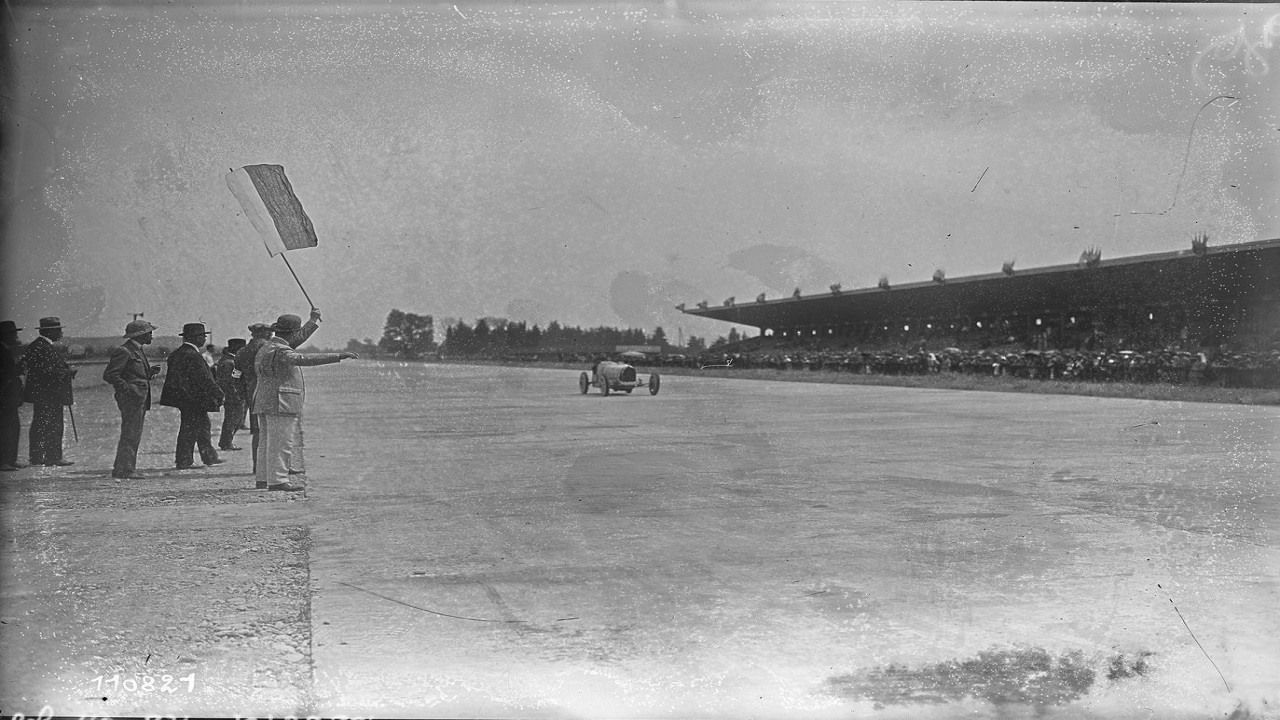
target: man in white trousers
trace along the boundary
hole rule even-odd
[[[292,346],[304,330],[301,317],[285,313],[270,327],[274,334],[258,351],[254,358],[257,382],[254,394],[253,408],[259,419],[260,440],[256,465],[256,488],[278,491],[300,491],[305,489],[305,477],[293,462],[294,453],[301,451],[301,421],[305,394],[301,367],[329,364],[359,357],[352,352],[304,354],[296,352]],[[290,468],[296,469],[291,477]]]

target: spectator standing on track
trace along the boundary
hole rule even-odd
[[[111,476],[116,479],[142,479],[146,477],[136,471],[137,455],[142,436],[146,412],[150,410],[152,397],[150,380],[161,371],[159,365],[151,365],[142,346],[152,343],[155,326],[144,320],[134,320],[126,326],[124,335],[126,341],[112,350],[107,366],[103,373],[103,380],[115,388],[115,400],[121,415],[121,429]]]
[[[23,387],[22,379],[16,357],[21,345],[18,334],[20,330],[12,320],[0,321],[0,410],[0,471],[15,471],[27,466],[23,463],[19,463],[17,457],[20,439],[20,423],[19,408],[22,403]]]
[[[77,373],[66,361],[66,349],[58,342],[63,336],[63,327],[58,317],[40,318],[39,336],[28,345],[20,361],[26,381],[23,391],[23,401],[33,404],[33,414],[29,434],[29,458],[32,465],[65,466],[75,464],[63,456],[64,421],[63,407],[73,405],[72,380]]]
[[[248,327],[251,333],[251,338],[245,347],[237,353],[235,363],[237,369],[241,371],[244,382],[246,403],[250,421],[253,471],[256,477],[260,435],[259,419],[254,408],[254,399],[256,387],[256,372],[254,360],[259,349],[269,341],[272,336],[271,326],[266,323],[254,323]],[[321,319],[321,314],[317,307],[311,307],[309,321],[303,326],[298,339],[291,344],[295,349],[315,332]]]
[[[236,353],[247,345],[243,338],[231,338],[223,349],[213,369],[215,379],[224,395],[223,418],[220,436],[219,449],[226,451],[237,451],[241,449],[233,444],[235,432],[242,426],[246,408],[242,373],[235,368]]]
[[[175,452],[175,466],[180,470],[194,467],[194,451],[197,446],[203,463],[208,466],[222,463],[211,443],[211,429],[208,413],[217,411],[223,402],[222,391],[214,380],[211,369],[204,361],[200,348],[209,334],[202,323],[186,323],[181,334],[185,343],[169,355],[167,372],[159,404],[177,408],[180,413],[180,423]]]
[[[254,406],[254,396],[256,385],[256,373],[254,367],[254,359],[258,351],[271,337],[270,325],[266,323],[254,323],[248,326],[251,337],[244,348],[238,350],[235,361],[235,368],[241,372],[245,393],[246,404],[250,425],[253,471],[256,477],[256,467],[260,433],[258,418]]]
[[[255,355],[256,386],[254,408],[258,414],[262,438],[256,466],[256,487],[282,491],[299,491],[305,488],[304,483],[292,481],[291,474],[302,480],[304,468],[294,456],[302,450],[301,420],[305,396],[301,367],[336,363],[359,356],[350,352],[314,354],[300,354],[292,348],[302,342],[301,337],[304,330],[300,316],[286,314],[280,316],[272,328],[274,335]]]

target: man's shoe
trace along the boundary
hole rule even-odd
[[[227,446],[218,448],[222,451],[239,451],[243,448],[236,446]]]
[[[147,476],[137,472],[134,472],[126,474],[119,474],[113,473],[112,476],[113,478],[118,480],[127,479],[146,479]]]
[[[75,464],[74,461],[64,460],[60,460],[52,462],[46,462],[44,465],[47,467],[60,466],[69,466]]]
[[[186,470],[195,468],[194,463],[187,463],[185,464],[178,464],[175,466],[177,470]]]
[[[255,489],[268,489],[268,483],[264,481],[255,481]]]
[[[271,491],[284,491],[293,492],[302,491],[306,488],[300,485],[296,485],[286,482],[272,485],[269,485],[268,490]]]
[[[210,466],[222,464],[226,461],[218,457],[204,462],[204,465]]]
[[[298,475],[303,474],[306,472],[304,470],[300,470],[290,469],[287,474],[294,475]]]

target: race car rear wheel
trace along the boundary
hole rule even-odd
[[[651,373],[648,382],[648,386],[650,395],[654,395],[658,394],[660,387],[660,377],[658,373]]]
[[[590,380],[586,372],[581,372],[579,379],[579,389],[582,394],[586,394],[590,386]]]
[[[608,379],[602,372],[599,376],[599,385],[603,396],[608,396],[611,390]]]

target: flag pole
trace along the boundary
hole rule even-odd
[[[304,296],[312,308],[317,307],[311,299],[302,284],[296,273],[287,259],[285,253],[281,252],[280,256],[284,261],[290,272],[293,276]]]

